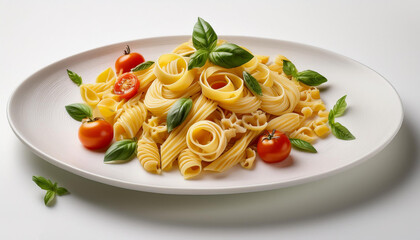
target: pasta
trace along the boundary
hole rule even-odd
[[[285,74],[283,67],[283,60],[289,60],[280,54],[270,64],[269,56],[257,55],[241,66],[226,69],[207,60],[201,67],[189,68],[190,56],[196,52],[192,41],[179,44],[172,52],[161,55],[157,60],[141,70],[133,72],[139,82],[138,92],[130,98],[123,98],[114,92],[114,87],[119,76],[110,67],[98,75],[95,83],[83,84],[80,87],[81,98],[100,116],[113,126],[114,140],[135,139],[137,146],[136,156],[145,171],[156,174],[171,170],[175,162],[184,179],[192,179],[205,172],[225,172],[237,165],[247,169],[253,169],[257,156],[254,140],[264,131],[280,130],[289,137],[311,142],[327,136],[330,132],[328,125],[328,112],[317,87],[308,86]],[[167,121],[171,110],[180,98],[192,98],[192,107],[185,119],[169,133]],[[243,78],[243,71],[248,72],[257,82],[261,89],[261,97],[250,90]],[[219,40],[217,46],[226,42]]]

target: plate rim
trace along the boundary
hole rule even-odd
[[[77,175],[96,182],[122,188],[139,191],[169,194],[196,195],[207,195],[230,194],[264,191],[271,190],[293,186],[311,182],[334,175],[347,170],[365,161],[383,150],[394,138],[401,128],[404,118],[404,110],[400,95],[390,81],[379,73],[370,67],[354,59],[327,49],[300,42],[271,38],[242,35],[221,35],[218,37],[227,38],[243,38],[257,40],[280,42],[287,44],[296,45],[300,47],[308,47],[331,55],[349,60],[366,68],[376,74],[388,84],[396,95],[398,102],[398,108],[400,109],[399,120],[397,126],[390,136],[373,150],[358,159],[338,168],[328,170],[308,177],[288,179],[287,181],[256,184],[242,186],[216,187],[194,187],[188,188],[165,186],[159,186],[147,184],[137,184],[100,175],[70,165],[52,157],[42,151],[33,145],[29,140],[25,139],[24,134],[20,132],[13,122],[11,114],[11,106],[20,88],[21,88],[35,76],[41,72],[51,67],[76,56],[86,54],[106,48],[111,48],[122,44],[126,45],[132,43],[140,41],[163,40],[168,40],[176,38],[190,38],[190,35],[168,35],[166,36],[160,36],[136,39],[108,44],[74,54],[51,63],[39,69],[24,79],[13,91],[9,97],[6,106],[6,113],[9,124],[12,130],[21,142],[25,144],[34,154],[55,166]]]

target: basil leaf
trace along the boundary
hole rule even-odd
[[[314,71],[310,70],[304,70],[306,71],[298,72],[296,78],[296,79],[301,82],[307,85],[312,86],[317,86],[323,83],[327,82],[327,80],[325,77],[318,73]]]
[[[90,107],[86,104],[80,103],[74,103],[76,104],[72,104],[65,106],[65,108],[69,115],[74,119],[78,121],[82,121],[85,118],[92,117],[92,111]]]
[[[46,206],[50,205],[53,200],[54,200],[56,193],[54,191],[48,190],[44,197],[44,203]]]
[[[67,194],[69,194],[69,192],[66,188],[62,187],[60,187],[56,189],[56,191],[57,195],[61,196]]]
[[[70,79],[78,86],[80,86],[82,83],[82,78],[77,74],[68,69],[67,68],[67,73]]]
[[[53,184],[49,181],[43,177],[40,176],[36,177],[38,176],[33,176],[32,179],[41,189],[46,190],[52,190],[53,188]]]
[[[347,104],[345,100],[346,99],[346,95],[342,97],[341,97],[336,103],[333,108],[332,111],[334,115],[334,117],[338,117],[343,115],[347,106]]]
[[[191,55],[188,65],[188,70],[190,70],[197,67],[201,67],[204,66],[208,58],[209,54],[208,50],[204,49],[200,49]]]
[[[144,70],[150,68],[154,63],[154,61],[146,61],[148,62],[144,62],[131,69],[132,73],[133,72]]]
[[[332,109],[329,113],[328,117],[328,121],[331,126],[335,121],[334,111]]]
[[[336,123],[330,124],[333,135],[340,139],[345,140],[351,140],[355,139],[355,138],[349,130],[345,127],[344,126],[337,122],[334,122]]]
[[[286,75],[296,77],[298,72],[294,64],[291,62],[287,60],[283,60],[283,71]]]
[[[106,152],[104,158],[104,163],[122,163],[131,160],[136,150],[137,146],[137,142],[131,139],[125,139],[116,142],[111,145]]]
[[[187,98],[179,98],[171,108],[168,113],[167,118],[167,131],[170,132],[175,128],[180,125],[181,125],[188,115],[192,107],[193,103],[191,99]]]
[[[317,151],[309,142],[299,139],[289,138],[290,141],[293,147],[297,148],[301,150],[313,153],[317,153]]]
[[[256,95],[262,96],[262,91],[261,87],[258,82],[252,75],[245,71],[243,71],[243,77],[245,84],[249,90],[255,94]]]
[[[194,27],[192,37],[193,46],[198,50],[200,49],[204,49],[211,50],[216,46],[218,37],[210,24],[198,16],[198,20]]]
[[[210,61],[215,64],[222,67],[227,68],[233,68],[238,67],[246,63],[251,60],[254,56],[250,53],[244,49],[235,44],[231,43],[225,43],[213,49],[209,56]]]

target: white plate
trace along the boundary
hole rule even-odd
[[[353,60],[329,51],[302,44],[278,40],[251,37],[225,36],[221,38],[246,47],[256,54],[274,56],[281,53],[291,59],[300,70],[310,69],[322,73],[329,81],[322,86],[322,98],[330,109],[341,96],[347,95],[348,109],[344,116],[337,119],[356,136],[356,140],[350,141],[339,140],[332,136],[316,142],[317,154],[306,153],[292,150],[293,166],[283,168],[258,161],[253,170],[246,170],[238,166],[222,174],[204,173],[200,179],[185,181],[176,168],[169,172],[165,172],[161,175],[153,175],[144,171],[136,159],[126,164],[117,165],[103,164],[103,153],[85,150],[78,141],[77,131],[80,124],[69,117],[63,106],[82,101],[77,86],[69,80],[65,69],[70,69],[82,76],[85,83],[94,82],[97,75],[108,67],[112,67],[115,61],[127,44],[135,51],[141,52],[147,60],[155,60],[162,54],[170,52],[177,45],[189,39],[189,36],[172,36],[138,40],[105,46],[72,56],[50,65],[35,73],[23,82],[12,95],[8,105],[8,116],[11,127],[19,138],[38,156],[59,167],[89,179],[116,186],[135,190],[175,194],[220,194],[259,191],[279,188],[315,180],[349,168],[371,157],[385,147],[392,139],[400,128],[403,117],[402,105],[399,96],[390,84],[376,72]]]

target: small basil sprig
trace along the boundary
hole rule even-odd
[[[65,108],[66,110],[71,117],[77,121],[81,121],[85,118],[91,118],[92,116],[92,110],[87,104],[79,103],[74,103],[76,104],[72,104],[65,106]]]
[[[192,36],[193,45],[197,50],[190,58],[188,66],[188,71],[194,68],[201,67],[209,60],[216,65],[226,68],[232,68],[240,66],[251,60],[254,56],[250,53],[244,49],[232,43],[226,43],[216,47],[218,38],[216,34],[210,24],[201,18],[198,18],[197,24],[195,24]]]
[[[78,86],[80,86],[82,84],[82,80],[81,76],[80,76],[74,72],[70,71],[72,70],[67,69],[67,73],[70,79]]]
[[[262,91],[261,87],[258,82],[252,75],[245,71],[243,71],[243,77],[245,84],[249,90],[255,94],[256,95],[262,96]]]
[[[345,100],[346,99],[346,95],[339,99],[329,113],[328,120],[329,126],[330,124],[332,134],[338,138],[344,140],[354,140],[355,136],[345,127],[341,124],[337,122],[335,122],[335,118],[343,115],[347,106],[347,104]]]
[[[320,74],[312,70],[307,70],[299,72],[293,63],[287,60],[283,60],[283,70],[286,75],[294,77],[297,80],[309,86],[318,86],[322,84],[323,83],[327,82],[326,78]]]
[[[132,73],[133,72],[144,70],[150,68],[154,63],[154,61],[147,61],[145,62],[144,62],[131,69]]]
[[[44,197],[44,203],[46,206],[50,206],[56,195],[61,196],[67,194],[69,194],[69,192],[66,188],[62,187],[58,187],[58,185],[55,181],[54,185],[51,180],[45,178],[40,176],[33,176],[32,179],[40,188],[47,191]]]
[[[134,155],[136,151],[137,146],[137,142],[135,140],[131,139],[126,139],[115,142],[111,145],[106,152],[104,158],[104,163],[123,163],[128,161],[131,160]]]
[[[179,98],[174,104],[168,112],[167,119],[167,131],[170,132],[175,128],[180,125],[181,125],[188,115],[192,107],[193,103],[191,99],[189,98]]]
[[[317,151],[312,145],[312,144],[306,141],[300,139],[290,138],[289,139],[290,141],[293,147],[294,147],[301,150],[313,153],[317,153]]]

